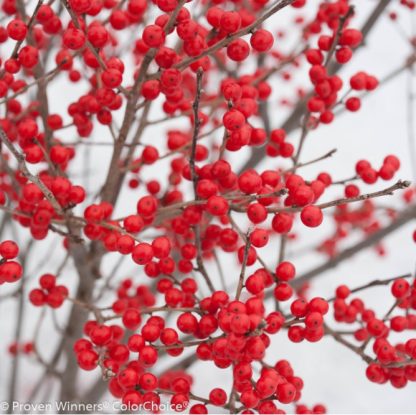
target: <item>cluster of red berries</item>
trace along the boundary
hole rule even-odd
[[[390,155],[385,157],[382,165],[378,171],[373,168],[370,163],[366,160],[361,160],[357,162],[356,167],[356,172],[363,182],[369,184],[374,184],[379,177],[383,180],[391,180],[400,167],[400,161],[395,155]]]
[[[359,91],[372,91],[377,88],[379,83],[376,77],[369,75],[362,71],[354,75],[350,79],[350,85],[352,90]],[[358,111],[361,107],[361,98],[353,96],[346,99],[345,104],[346,109],[352,112]]]
[[[41,307],[45,305],[55,309],[61,307],[65,300],[68,296],[68,290],[66,286],[56,284],[56,276],[51,274],[43,274],[39,279],[39,284],[40,288],[36,288],[31,290],[29,294],[29,300],[34,306]]]
[[[324,336],[324,321],[323,316],[328,312],[329,308],[327,301],[318,297],[308,301],[300,298],[292,302],[290,309],[292,314],[296,320],[300,320],[303,324],[295,324],[290,326],[288,332],[288,337],[292,342],[299,343],[305,339],[310,342],[317,342]]]
[[[192,378],[184,372],[168,372],[156,377],[150,370],[158,361],[158,349],[163,348],[170,356],[177,356],[184,351],[178,332],[201,339],[196,349],[196,356],[203,361],[212,360],[216,366],[223,369],[233,365],[234,388],[245,408],[255,408],[262,413],[280,413],[272,399],[284,404],[299,401],[304,382],[294,375],[291,365],[285,360],[278,361],[274,366],[264,365],[257,380],[253,381],[253,363],[262,362],[270,340],[269,335],[277,333],[283,326],[285,319],[281,313],[275,312],[266,315],[262,299],[253,296],[244,302],[230,299],[225,291],[217,291],[199,302],[201,313],[199,319],[190,311],[182,312],[177,319],[177,329],[166,327],[164,318],[153,315],[142,325],[142,310],[154,304],[153,297],[141,286],[132,291],[132,280],[125,280],[118,290],[119,299],[113,303],[112,310],[121,315],[124,328],[136,331],[128,337],[127,345],[123,344],[125,330],[118,325],[108,325],[91,320],[84,326],[84,333],[90,338],[77,340],[74,347],[79,366],[85,370],[94,370],[98,365],[109,380],[109,391],[126,404],[137,405],[149,402],[160,404],[160,396],[156,393],[158,388],[172,393],[171,404],[181,412],[189,403]],[[307,327],[305,337],[312,341],[318,341],[310,333],[321,333],[322,317],[328,310],[328,305],[323,299],[315,298],[308,303],[300,304],[298,299],[292,305],[292,312],[296,320],[303,321]],[[227,401],[227,393],[218,387],[210,392],[207,403],[222,407]],[[281,263],[276,271],[280,279],[289,280],[295,275],[290,263]],[[191,413],[207,413],[206,404],[198,404],[191,407]],[[325,408],[317,404],[312,413],[325,413]],[[216,337],[211,337],[219,329],[224,333]],[[131,357],[132,353],[138,353],[138,360]],[[301,405],[299,414],[306,408]]]
[[[22,353],[26,355],[33,353],[34,349],[34,344],[31,342],[26,342],[24,343],[14,343],[10,344],[8,350],[10,354],[14,356],[20,353]]]
[[[47,235],[52,221],[58,217],[54,207],[50,201],[45,198],[44,192],[34,183],[28,182],[26,178],[21,177],[22,187],[22,196],[18,202],[18,208],[14,216],[22,226],[30,228],[30,231],[33,237],[38,240],[44,239]],[[83,187],[71,184],[70,180],[64,177],[53,177],[46,173],[40,173],[40,177],[43,183],[50,191],[61,207],[72,207],[84,201],[85,197],[85,191]]]
[[[154,295],[151,291],[147,285],[142,285],[134,286],[133,282],[131,278],[127,278],[122,281],[118,287],[117,292],[117,300],[114,301],[112,305],[112,310],[117,314],[121,314],[125,311],[131,308],[138,309],[142,307],[149,307],[154,305],[156,300]]]
[[[284,199],[284,205],[290,208],[294,206],[301,208],[300,219],[307,227],[317,227],[323,222],[323,213],[319,206],[314,205],[332,183],[330,175],[322,172],[314,181],[307,181],[300,175],[291,173],[282,176],[278,171],[267,170],[260,174],[253,170],[248,170],[238,175],[232,171],[231,165],[224,159],[197,169],[198,179],[196,192],[199,199],[206,200],[206,204],[185,207],[181,215],[176,217],[171,224],[175,232],[183,235],[187,238],[193,238],[192,231],[187,227],[210,219],[203,215],[204,211],[215,217],[220,217],[224,224],[229,223],[226,215],[230,208],[231,202],[239,204],[240,209],[244,207],[251,222],[257,225],[264,222],[270,216],[267,207],[279,201],[280,197],[276,195],[285,188],[288,194]],[[160,206],[158,199],[153,194],[140,198],[137,204],[137,214],[127,216],[122,224],[111,220],[112,206],[105,202],[89,206],[85,211],[84,216],[88,223],[84,228],[84,233],[92,240],[102,240],[107,250],[120,252],[125,255],[131,254],[133,261],[144,266],[146,274],[153,278],[161,274],[170,275],[175,269],[188,274],[193,268],[192,261],[196,256],[195,244],[183,243],[182,252],[186,244],[186,252],[181,260],[176,263],[171,256],[172,245],[167,237],[157,237],[152,243],[142,242],[137,243],[134,235],[142,231],[145,226],[152,223]],[[239,236],[233,229],[221,229],[212,224],[206,227],[202,239],[202,249],[207,252],[217,245],[227,252],[237,251],[241,263],[243,259],[245,246],[238,246]],[[269,232],[264,229],[256,228],[249,237],[253,246],[249,246],[247,264],[252,265],[257,259],[256,249],[265,246],[269,240]],[[290,212],[279,212],[274,215],[271,225],[273,230],[281,234],[290,233],[294,220],[294,214]],[[340,213],[335,216],[339,223],[355,221],[361,222],[365,219],[369,220],[373,211],[366,208],[360,208],[359,214],[347,214],[348,205],[343,205],[338,208]],[[396,156],[390,155],[385,158],[383,166],[379,171],[389,170],[394,174],[401,165]],[[241,191],[242,199],[230,200],[219,194],[229,188]],[[359,189],[355,184],[346,185],[345,193],[348,198],[359,197]],[[357,164],[364,178],[369,176],[370,164],[364,160]],[[335,238],[327,243],[332,245],[322,249],[334,249],[334,243],[347,235],[337,231]],[[245,202],[244,196],[256,194],[256,201],[249,204]],[[190,181],[189,166],[184,165],[182,174]],[[182,198],[171,199],[167,205],[181,202]],[[282,136],[282,130],[274,130],[272,134]],[[284,289],[288,291],[283,297],[293,292],[283,284]],[[368,233],[377,229],[373,223]],[[384,172],[381,177],[387,179]],[[371,203],[367,203],[367,207],[372,207]],[[364,171],[365,165],[369,167]]]
[[[336,207],[336,211],[334,217],[337,226],[333,236],[323,241],[318,250],[332,257],[337,251],[337,247],[349,234],[351,229],[361,228],[367,236],[380,229],[381,225],[376,217],[376,212],[374,203],[370,200],[365,200],[362,205],[357,207],[349,204],[341,204]],[[373,169],[370,163],[366,160],[359,160],[356,165],[357,180],[361,180],[367,184],[374,184],[379,177],[383,180],[391,180],[400,167],[400,160],[394,155],[389,155],[384,158],[382,167],[378,171]],[[347,183],[344,188],[345,197],[350,199],[359,197],[361,193],[359,186],[353,183]],[[414,197],[414,193],[413,189],[408,189],[403,195],[406,204],[411,203]],[[318,178],[328,186],[332,183],[332,179],[330,175],[326,173],[321,173]],[[384,248],[379,243],[376,247],[378,254],[384,254]],[[393,219],[397,216],[393,210],[387,210],[387,215]]]
[[[400,0],[400,4],[404,6],[411,10],[414,10],[416,7],[416,2],[413,0]]]
[[[314,86],[315,95],[310,98],[307,103],[308,110],[312,113],[319,113],[319,121],[325,124],[331,123],[334,118],[333,107],[338,103],[338,94],[343,85],[341,78],[336,75],[329,75],[327,71],[327,64],[328,58],[334,51],[337,62],[343,64],[347,63],[351,58],[353,53],[353,49],[359,46],[362,41],[362,33],[358,30],[343,26],[339,38],[327,35],[319,35],[317,49],[308,49],[305,53],[308,62],[311,66],[309,73],[309,77]],[[310,30],[314,32],[318,27],[319,33],[322,29],[320,27],[326,25],[332,29],[337,28],[349,11],[349,6],[347,2],[342,1],[331,3],[321,5],[315,22],[310,26]],[[345,104],[348,110],[353,111],[359,110],[360,105],[360,99],[355,97],[349,97]],[[372,77],[364,77],[364,85],[361,89],[373,90],[377,85],[377,81]],[[314,24],[318,25],[316,29]],[[333,43],[337,41],[337,45]]]
[[[354,12],[349,0],[321,1],[311,21],[299,15],[295,19],[307,46],[302,52],[285,55],[278,41],[286,36],[260,27],[269,12],[289,4],[296,9],[304,7],[306,0],[281,1],[268,7],[267,0],[236,1],[233,7],[221,0],[205,4],[204,19],[197,18],[191,5],[174,0],[126,0],[67,0],[59,13],[53,2],[39,3],[32,18],[26,18],[15,0],[4,0],[0,6],[8,20],[0,28],[0,43],[12,42],[16,49],[0,65],[0,96],[6,115],[0,119],[3,164],[0,176],[0,205],[10,202],[13,217],[39,241],[53,231],[64,237],[64,247],[71,256],[76,247],[88,253],[86,269],[101,270],[106,251],[128,256],[151,281],[144,282],[128,277],[109,289],[115,292],[108,307],[69,296],[67,286],[58,285],[55,274],[41,275],[38,286],[29,292],[29,301],[35,306],[61,307],[65,300],[94,316],[83,326],[83,336],[73,346],[77,364],[84,370],[100,370],[111,394],[127,405],[161,404],[161,394],[169,395],[174,411],[189,409],[190,413],[208,413],[208,405],[243,413],[285,413],[280,405],[293,404],[296,413],[325,413],[323,405],[311,407],[300,404],[304,384],[287,361],[272,357],[273,365],[265,363],[273,335],[286,330],[290,342],[317,342],[333,331],[324,320],[333,301],[335,322],[357,325],[352,338],[361,345],[369,380],[399,387],[416,380],[416,338],[396,345],[390,334],[416,329],[416,284],[397,278],[391,287],[395,306],[387,317],[379,317],[359,298],[350,299],[351,291],[347,286],[338,286],[334,300],[307,297],[307,283],[295,291],[296,268],[293,262],[281,259],[269,269],[260,252],[277,236],[282,236],[282,243],[295,238],[296,220],[311,228],[319,227],[324,220],[322,198],[334,184],[342,183],[345,199],[335,200],[334,231],[317,249],[332,257],[341,243],[357,227],[367,236],[381,228],[376,207],[370,200],[351,208],[349,202],[361,200],[359,187],[353,181],[374,184],[378,179],[391,180],[401,166],[398,158],[388,154],[378,171],[365,159],[356,164],[356,177],[335,183],[327,171],[311,178],[299,172],[301,147],[310,130],[332,123],[338,108],[354,112],[361,108],[360,92],[374,91],[379,83],[376,77],[360,70],[344,81],[333,68],[348,62],[363,40],[363,33],[350,25]],[[276,128],[264,105],[274,100],[271,78],[285,66],[302,69],[306,57],[310,92],[300,87],[298,94],[303,138],[297,148],[291,141],[291,118],[284,128]],[[85,206],[86,188],[72,183],[70,169],[84,144],[92,144],[97,123],[112,134],[115,146],[107,180],[98,198]],[[193,347],[195,359],[211,362],[217,369],[229,369],[234,387],[231,394],[219,387],[208,391],[205,399],[192,394],[193,378],[184,370],[155,370],[163,355],[174,358],[184,354],[187,347]],[[232,254],[242,267],[236,293],[216,289],[205,266],[212,259],[220,261],[218,253]],[[47,88],[62,73],[84,91],[70,99],[66,116],[49,112]],[[19,280],[23,269],[15,260],[19,249],[12,240],[0,243],[0,284]],[[283,164],[266,170],[247,168],[237,171],[229,154],[257,146],[256,152]],[[157,144],[141,142],[143,130],[155,123],[170,121],[178,116],[188,120],[190,128],[171,127]],[[114,219],[120,185],[127,174],[136,206],[120,219]],[[148,166],[158,166],[169,159],[165,185],[162,179],[144,181]],[[11,345],[11,354],[36,352],[34,343]],[[55,136],[72,127],[80,140],[70,142]],[[146,119],[157,104],[165,115],[161,120]],[[130,72],[121,45],[132,55],[136,67]],[[211,292],[203,294],[195,273],[201,274]],[[49,53],[56,66],[45,74],[43,66]],[[246,234],[239,226],[238,214],[252,226]],[[405,203],[413,202],[416,192],[413,188],[404,194]],[[270,296],[283,310],[265,308]],[[23,93],[32,87],[38,89],[35,101]],[[290,70],[280,72],[285,83],[294,78]],[[217,129],[221,131],[221,145],[210,138]],[[365,355],[365,348],[371,340],[375,357]],[[33,176],[21,167],[24,163],[35,165]],[[134,34],[131,44],[125,41],[126,28]],[[405,7],[414,8],[414,0],[400,0]],[[115,121],[126,108],[120,130]],[[387,215],[393,219],[397,212],[388,209]],[[202,141],[201,129],[210,142]],[[137,120],[138,129],[130,139]],[[351,90],[342,92],[345,83]],[[75,207],[84,212],[78,217]]]
[[[280,360],[273,366],[263,367],[258,378],[253,386],[249,385],[252,374],[252,370],[249,364],[242,362],[235,366],[233,370],[234,376],[234,384],[236,388],[242,390],[240,400],[246,408],[255,408],[261,413],[277,413],[277,407],[274,402],[266,399],[272,397],[281,403],[286,404],[298,401],[300,398],[303,385],[302,379],[296,376],[290,364],[287,360]]]
[[[20,69],[30,70],[37,65],[39,57],[39,52],[36,46],[26,45],[20,49],[16,57],[7,58],[4,63],[4,69],[9,74],[14,74],[20,71]],[[27,35],[28,31],[27,25],[20,19],[16,18],[9,22],[4,33],[3,41],[7,41],[7,37],[16,41],[23,41]],[[2,96],[4,96],[8,88],[7,82],[2,83]],[[43,36],[42,32],[38,32],[37,42],[42,40],[38,38]],[[24,86],[21,84],[16,87],[18,88]]]
[[[416,313],[411,311],[416,309],[416,283],[414,279],[412,285],[404,278],[397,278],[391,286],[391,292],[397,303],[397,309],[405,311],[405,315],[396,315],[389,313],[384,319],[378,318],[373,310],[365,307],[365,303],[359,297],[347,302],[347,298],[351,295],[351,290],[345,285],[340,285],[336,290],[336,296],[334,302],[334,316],[337,321],[351,324],[359,322],[362,327],[354,331],[354,338],[365,345],[374,338],[372,349],[375,354],[375,359],[368,359],[370,363],[366,371],[367,378],[376,383],[385,383],[389,381],[395,388],[402,388],[410,381],[416,381],[416,365],[413,361],[416,356],[416,339],[410,339],[403,343],[393,344],[389,337],[392,332],[402,332],[406,330],[414,330],[416,326]]]
[[[124,65],[122,61],[114,56],[105,61],[106,69],[101,76],[104,87],[100,88],[97,86],[91,93],[81,96],[77,102],[71,103],[68,109],[69,114],[72,118],[72,120],[77,129],[78,133],[81,137],[87,137],[91,135],[94,126],[93,119],[94,116],[101,125],[111,125],[113,118],[112,113],[120,109],[123,104],[122,96],[112,89],[120,85],[122,80],[122,74],[124,71]],[[93,62],[86,61],[86,64],[97,69],[98,63],[93,55],[88,58]],[[94,76],[91,81],[92,83],[97,82]]]
[[[287,137],[286,133],[284,129],[276,129],[271,131],[270,135],[270,139],[266,148],[267,155],[271,157],[275,157],[280,156],[284,158],[287,158],[292,156],[294,152],[294,145],[286,141]]]
[[[21,265],[13,259],[16,259],[19,253],[19,248],[15,241],[7,240],[0,243],[0,253],[1,257],[0,262],[0,285],[7,283],[13,283],[17,281],[22,277],[23,273],[23,269]]]
[[[84,233],[90,240],[101,240],[108,251],[118,251],[117,243],[118,237],[124,236],[120,234],[116,234],[112,228],[119,229],[118,224],[109,220],[113,212],[113,208],[110,203],[103,202],[98,204],[92,204],[87,207],[84,212],[84,217],[87,223],[84,227]],[[124,222],[126,231],[128,230],[135,233],[142,229],[144,224],[142,218],[138,216],[132,216],[131,219],[127,218]],[[121,248],[124,252],[126,243],[125,241]],[[123,239],[126,241],[130,241],[130,236],[124,235],[128,238]]]
[[[191,413],[207,413],[204,405],[195,405],[190,408],[189,404],[190,399],[188,395],[193,381],[192,377],[180,370],[172,370],[161,374],[159,378],[132,365],[118,379],[112,379],[109,384],[110,389],[113,395],[123,399],[123,402],[131,407],[141,405],[148,408],[151,405],[156,408],[160,405],[161,401],[159,394],[155,390],[159,388],[172,394],[170,401],[170,409],[176,412],[181,412],[185,410],[189,407]]]
[[[224,126],[226,127],[228,136],[224,147],[229,151],[235,152],[246,146],[260,146],[266,142],[267,138],[266,131],[262,128],[255,128],[246,120],[258,112],[258,101],[266,100],[271,95],[271,87],[267,81],[260,81],[261,76],[261,72],[242,77],[237,81],[233,79],[227,79],[222,81],[221,86],[221,93],[231,108],[224,114],[223,119]],[[294,152],[289,143],[284,144],[282,139],[282,147],[281,154],[287,158]]]

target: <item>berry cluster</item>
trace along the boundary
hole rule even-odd
[[[398,158],[394,155],[390,155],[385,157],[382,165],[378,171],[373,168],[370,163],[366,160],[361,160],[357,162],[356,167],[356,172],[363,182],[368,184],[372,184],[376,182],[379,177],[383,180],[391,180],[394,176],[394,175],[400,167],[400,162]]]
[[[68,295],[68,289],[63,285],[56,285],[56,276],[51,274],[44,274],[39,278],[39,282],[40,288],[36,288],[31,290],[29,294],[29,299],[32,304],[39,307],[46,305],[52,308],[59,308],[63,303]]]
[[[161,350],[172,356],[182,355],[185,345],[180,341],[178,331],[188,335],[192,334],[199,339],[207,339],[196,342],[196,356],[203,361],[212,360],[218,368],[224,369],[232,365],[233,369],[235,393],[239,394],[239,399],[246,408],[255,408],[262,413],[276,413],[277,407],[270,399],[270,396],[284,404],[296,402],[300,399],[303,381],[294,375],[291,365],[285,360],[278,361],[274,366],[267,365],[262,361],[270,341],[269,336],[278,332],[283,326],[285,319],[281,313],[275,312],[265,315],[261,300],[253,297],[245,302],[230,300],[225,292],[219,291],[201,301],[202,314],[198,320],[190,311],[182,312],[177,319],[177,329],[165,327],[165,319],[153,315],[141,326],[140,333],[130,334],[127,345],[123,344],[124,330],[118,325],[99,324],[95,321],[88,321],[83,330],[90,339],[79,339],[74,346],[78,364],[85,370],[92,370],[100,365],[105,376],[111,379],[109,383],[109,390],[115,397],[122,398],[123,404],[136,405],[152,402],[160,402],[160,398],[155,392],[160,389],[172,394],[171,404],[183,411],[189,403],[192,378],[184,372],[166,372],[158,378],[149,371],[157,362]],[[127,290],[131,288],[131,281],[125,280],[119,291],[121,298],[113,304],[113,310],[123,314],[123,324],[127,329],[136,330],[140,325],[143,312],[147,313],[162,310],[160,308],[138,307],[144,297],[139,286],[134,297],[124,298]],[[292,313],[298,318],[305,317],[304,321],[309,331],[306,336],[310,341],[318,341],[322,320],[322,313],[328,312],[328,304],[322,299],[315,298],[308,304],[300,306],[298,300],[292,304]],[[223,407],[228,400],[227,393],[219,388],[214,388],[205,403]],[[262,364],[261,374],[253,384],[253,362],[258,362]],[[205,405],[198,404],[191,407],[191,413],[208,413]],[[323,413],[325,409],[317,404],[312,413]],[[211,337],[219,328],[223,334]],[[311,333],[316,333],[314,340]],[[138,353],[138,360],[133,356]]]
[[[22,177],[22,197],[18,202],[18,208],[16,214],[16,218],[22,226],[29,228],[33,238],[40,240],[46,238],[53,220],[58,215],[51,201],[46,199],[44,193],[38,185],[33,183],[28,183],[25,177]],[[69,180],[64,177],[52,177],[44,173],[41,177],[42,182],[47,189],[50,190],[56,200],[63,207],[75,206],[83,201],[85,197],[85,190],[80,186],[73,186]]]
[[[416,351],[416,338],[411,338],[405,342],[394,344],[391,335],[395,332],[402,332],[406,330],[414,330],[416,326],[416,314],[411,311],[416,309],[416,282],[410,283],[404,278],[395,278],[391,288],[391,293],[395,300],[393,308],[382,318],[377,318],[376,313],[371,309],[366,307],[364,301],[358,297],[347,301],[351,294],[349,287],[341,284],[336,290],[336,296],[334,300],[334,317],[336,321],[351,324],[359,323],[362,327],[355,330],[353,334],[355,339],[365,345],[374,340],[372,348],[375,355],[374,359],[362,351],[363,357],[369,364],[366,371],[366,375],[370,381],[382,384],[389,381],[393,387],[400,388],[405,387],[408,381],[416,381],[416,367],[415,363]],[[404,316],[393,312],[396,307],[407,312]]]
[[[328,312],[329,308],[328,304],[323,298],[314,298],[308,302],[301,298],[292,302],[290,309],[292,314],[297,319],[303,319],[304,327],[301,325],[292,325],[288,331],[288,336],[290,340],[296,343],[300,342],[305,339],[310,342],[317,342],[323,337],[324,331],[323,322],[324,324],[323,316]]]
[[[22,344],[14,343],[10,345],[8,350],[11,355],[15,356],[20,353],[22,353],[26,355],[28,355],[32,354],[34,350],[34,346],[32,342],[28,342],[24,343],[20,343]]]
[[[7,283],[13,283],[17,281],[22,277],[23,273],[23,269],[21,265],[13,260],[19,255],[19,248],[15,241],[7,240],[0,243],[0,254],[2,258],[0,260],[0,285]]]
[[[127,405],[151,404],[155,413],[167,399],[176,412],[206,413],[210,410],[234,413],[325,413],[325,406],[302,404],[303,381],[272,343],[275,336],[284,335],[293,343],[318,342],[327,335],[366,361],[369,380],[401,387],[416,379],[416,338],[397,340],[395,336],[416,328],[416,287],[413,274],[372,282],[354,289],[340,284],[333,299],[309,295],[310,281],[350,255],[354,247],[338,255],[353,233],[362,235],[364,247],[375,244],[378,255],[384,255],[383,236],[414,217],[415,189],[406,181],[389,182],[397,176],[401,162],[395,155],[387,154],[380,166],[357,151],[352,162],[353,177],[339,179],[332,170],[311,174],[304,168],[332,157],[336,149],[313,160],[304,160],[304,143],[337,120],[340,114],[360,111],[367,95],[415,63],[414,54],[391,76],[378,78],[377,68],[361,67],[344,77],[338,69],[349,63],[384,9],[389,6],[391,25],[400,22],[396,9],[413,10],[414,0],[378,5],[361,32],[355,25],[356,7],[350,0],[203,1],[165,0],[72,0],[57,2],[3,0],[0,6],[4,16],[0,23],[0,106],[4,106],[0,120],[0,208],[35,241],[56,237],[63,261],[55,271],[52,260],[34,273],[41,276],[34,287],[25,280],[22,289],[3,298],[24,295],[34,307],[50,306],[48,313],[67,319],[60,343],[55,359],[42,358],[39,336],[25,345],[18,337],[9,352],[30,354],[61,382],[61,399],[84,401],[75,391],[77,370],[98,371],[112,396]],[[287,258],[286,246],[324,223],[333,225],[331,233],[314,244],[313,250],[335,261],[302,275],[301,255]],[[199,360],[231,378],[232,389],[225,391],[220,384],[199,396],[192,365]],[[22,267],[14,260],[20,251],[13,241],[0,243],[0,284],[21,279]],[[351,294],[391,283],[394,303],[385,315],[376,315],[363,297]],[[293,14],[293,32],[299,31],[299,46],[287,53],[285,30],[274,28],[269,19],[283,10]],[[374,199],[405,189],[401,203],[386,208]],[[292,112],[284,123],[277,125],[271,111]],[[31,259],[32,242],[20,256]],[[97,148],[108,151],[108,165],[104,160]],[[68,275],[68,284],[58,283],[60,274]],[[69,100],[61,91],[73,85]],[[51,102],[57,91],[63,103]],[[352,332],[341,330],[341,324],[349,324]],[[282,96],[284,90],[295,91],[294,95]],[[89,176],[99,169],[94,184]],[[279,78],[285,88],[275,85]],[[376,187],[386,180],[385,188]]]

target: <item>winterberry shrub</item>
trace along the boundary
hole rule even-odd
[[[358,148],[346,178],[324,166],[336,149],[312,159],[304,158],[305,144],[318,142],[320,133],[344,116],[354,120],[366,107],[366,99],[414,64],[416,39],[405,39],[413,53],[386,78],[379,67],[350,67],[359,49],[365,53],[371,30],[386,16],[400,31],[399,17],[416,9],[414,0],[376,1],[363,27],[356,19],[364,2],[348,0],[202,0],[70,0],[42,1],[2,0],[0,26],[0,208],[2,215],[0,226],[0,302],[18,301],[18,311],[2,317],[17,325],[13,342],[0,341],[0,347],[11,354],[10,377],[1,363],[1,379],[10,380],[10,399],[39,400],[41,396],[68,402],[102,401],[106,395],[134,410],[151,406],[155,413],[167,401],[173,411],[195,413],[326,413],[324,394],[304,404],[302,366],[295,367],[277,346],[282,338],[296,350],[298,343],[319,343],[329,338],[363,362],[361,377],[399,389],[416,380],[416,280],[411,268],[407,273],[367,280],[358,286],[340,279],[331,295],[320,291],[319,277],[326,271],[372,245],[380,257],[386,255],[383,239],[416,216],[415,188],[399,174],[402,160],[388,151],[380,160]],[[195,365],[203,363],[219,373],[216,387],[197,394]],[[27,396],[18,372],[26,360],[45,371]],[[313,252],[326,262],[309,270],[301,254],[288,254],[297,241],[313,244]],[[367,301],[367,293],[376,287],[384,290],[381,310]],[[291,22],[287,32],[278,23],[279,14]],[[395,204],[387,205],[387,196],[399,193]],[[287,114],[286,121],[278,125],[276,113]],[[320,241],[316,228],[324,229],[325,239]],[[290,35],[299,35],[292,50]],[[322,168],[312,175],[308,166]],[[46,381],[56,385],[45,392]]]

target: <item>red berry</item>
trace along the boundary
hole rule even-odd
[[[294,400],[296,396],[296,389],[292,384],[287,382],[288,383],[282,383],[277,386],[277,388],[276,395],[278,400],[282,403],[287,404],[294,401]]]
[[[135,309],[127,309],[124,313],[122,319],[123,323],[125,327],[131,330],[134,330],[138,328],[141,322],[141,317],[139,311]]]
[[[293,216],[287,213],[277,213],[274,217],[272,221],[272,227],[277,233],[284,234],[288,233],[291,229],[293,224]]]
[[[277,300],[282,301],[287,301],[292,296],[293,292],[293,290],[290,285],[284,282],[280,283],[275,287],[274,292],[274,296]]]
[[[210,214],[214,216],[221,216],[225,215],[228,211],[229,207],[227,200],[220,196],[212,196],[208,199],[207,204],[207,209]]]
[[[256,247],[262,247],[266,245],[267,245],[269,238],[268,233],[266,230],[260,229],[255,229],[250,235],[250,240],[252,245]]]
[[[276,269],[276,275],[278,279],[284,281],[288,281],[294,278],[295,276],[296,271],[294,266],[291,262],[285,261],[279,264]]]
[[[392,286],[391,289],[393,296],[399,299],[404,297],[408,294],[410,286],[408,282],[403,278],[394,281]]]
[[[210,392],[209,397],[209,399],[212,404],[217,406],[221,406],[225,404],[227,400],[227,395],[225,391],[223,389],[219,388],[215,388]]]
[[[17,244],[13,241],[9,240],[8,241],[4,241],[0,243],[0,255],[4,258],[8,260],[13,259],[17,257],[19,252],[19,248]]]
[[[323,216],[322,212],[320,208],[316,206],[307,206],[302,209],[301,214],[301,218],[302,222],[305,226],[312,227],[317,227],[321,224],[323,220]]]
[[[245,40],[241,39],[236,39],[231,42],[227,47],[227,54],[230,59],[237,62],[240,62],[244,60],[249,56],[250,50],[248,43]]]
[[[226,11],[222,13],[221,14],[219,21],[220,26],[222,30],[223,30],[227,33],[232,33],[237,31],[240,27],[241,23],[241,19],[240,14],[236,11]]]
[[[152,48],[154,48],[162,46],[165,40],[165,34],[163,30],[160,26],[156,25],[149,25],[144,28],[143,33],[143,40],[146,44],[148,46]]]
[[[358,46],[361,42],[363,37],[361,32],[359,30],[353,29],[347,28],[349,29],[344,29],[341,34],[339,41],[340,44],[344,46],[349,46],[354,48]]]
[[[18,263],[14,261],[7,261],[9,262],[1,263],[0,266],[0,284],[4,282],[12,283],[17,281],[22,277],[23,271],[22,266]]]
[[[224,114],[223,119],[224,126],[229,130],[231,131],[235,131],[241,129],[245,124],[245,116],[239,111],[235,109],[231,109]]]
[[[348,111],[355,112],[359,110],[361,106],[361,102],[360,98],[356,97],[351,97],[349,98],[348,98],[345,104],[345,105]]]
[[[78,365],[84,370],[85,370],[89,371],[94,369],[97,367],[99,355],[94,351],[92,350],[84,350],[79,353],[77,357]]]
[[[24,40],[27,34],[27,30],[28,30],[26,25],[22,20],[18,19],[13,19],[15,20],[10,21],[7,26],[7,30],[8,36],[10,36],[13,40],[20,41]]]
[[[265,52],[271,49],[272,46],[274,41],[273,36],[268,30],[260,29],[253,33],[253,34],[250,39],[250,43],[253,49],[254,49],[259,52]]]
[[[63,38],[63,42],[66,47],[70,49],[77,50],[82,48],[85,43],[86,39],[84,32],[82,30],[74,28],[68,28],[64,33]]]

